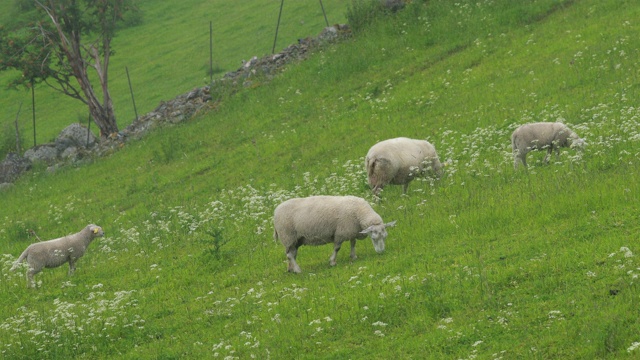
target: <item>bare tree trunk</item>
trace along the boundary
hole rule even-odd
[[[99,72],[99,77],[103,91],[103,99],[104,103],[100,103],[92,86],[89,80],[87,69],[84,65],[82,60],[71,62],[71,67],[76,78],[85,97],[86,104],[88,105],[90,114],[96,124],[100,130],[100,134],[101,138],[106,138],[119,131],[117,125],[110,95],[107,89],[107,85],[103,83],[104,79]]]
[[[104,39],[103,44],[104,61],[102,62],[97,48],[92,47],[90,51],[94,61],[94,67],[98,75],[99,81],[102,89],[103,99],[102,105],[103,115],[101,118],[100,123],[96,122],[100,128],[101,137],[103,133],[108,136],[118,132],[119,131],[116,122],[112,99],[108,89],[108,68],[110,57],[110,39]]]
[[[119,131],[117,126],[111,98],[108,90],[106,74],[106,70],[101,67],[100,62],[100,57],[96,49],[92,47],[91,52],[94,62],[94,68],[96,69],[103,94],[103,101],[101,104],[89,81],[87,67],[83,66],[73,71],[79,73],[78,80],[82,80],[81,87],[86,97],[90,113],[94,121],[97,125],[100,131],[101,138],[106,138]],[[108,59],[108,55],[104,56]]]
[[[95,96],[92,92],[91,94],[85,94],[88,98],[88,103],[90,114],[96,124],[100,130],[100,134],[101,138],[106,138],[115,133],[119,132],[116,122],[114,113],[110,103],[106,106],[102,106],[99,102]]]
[[[55,5],[51,0],[48,7],[37,1],[40,6],[46,11],[56,30],[59,41],[56,42],[67,60],[72,73],[78,82],[84,97],[79,99],[88,105],[90,114],[100,131],[100,137],[104,139],[119,131],[116,120],[111,97],[108,88],[108,68],[110,53],[110,38],[105,36],[101,43],[102,55],[105,61],[101,63],[101,53],[93,44],[88,48],[84,48],[84,55],[79,28],[65,33],[62,25],[71,23],[62,10],[60,14],[55,11]],[[91,84],[87,70],[91,66],[96,70],[101,87],[103,98],[102,104],[98,99],[95,91]],[[87,63],[89,59],[93,60],[93,64]]]

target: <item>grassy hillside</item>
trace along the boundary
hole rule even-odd
[[[232,5],[222,0],[207,1],[195,0],[157,2],[148,0],[137,0],[142,16],[142,24],[119,31],[112,45],[115,52],[110,65],[110,87],[119,128],[123,128],[130,124],[135,118],[126,72],[128,67],[139,115],[150,112],[160,103],[208,83],[210,22],[213,30],[213,66],[216,78],[240,67],[243,61],[255,56],[261,57],[272,52],[280,5],[280,1],[259,0],[238,2]],[[36,89],[36,140],[38,144],[51,141],[70,123],[79,121],[86,123],[88,115],[86,107],[78,101],[63,96],[44,85],[38,85]],[[285,4],[283,8],[275,51],[277,52],[301,38],[318,34],[327,25],[319,2],[293,2]],[[19,122],[27,145],[33,146],[33,131],[31,107],[31,93],[25,89],[9,90],[5,86],[9,79],[17,75],[12,73],[0,73],[0,132],[15,120],[21,102],[23,105]],[[329,24],[344,23],[347,4],[338,0],[322,0]],[[7,0],[0,5],[0,21],[8,21],[5,16],[10,16],[12,0]]]
[[[38,170],[21,179],[12,190],[0,193],[0,230],[3,258],[0,267],[0,351],[7,358],[278,358],[326,359],[451,358],[457,359],[636,358],[640,349],[639,248],[639,113],[635,105],[639,68],[638,7],[631,1],[451,1],[417,1],[397,15],[373,17],[372,23],[346,42],[322,49],[305,62],[290,66],[273,81],[241,91],[214,110],[184,124],[160,130],[110,156],[76,168],[65,168],[53,174]],[[377,255],[367,239],[357,244],[358,259],[350,262],[346,248],[339,254],[337,267],[327,265],[331,247],[302,247],[297,255],[303,274],[287,274],[283,247],[272,240],[272,209],[287,198],[316,194],[351,194],[367,198],[385,221],[399,221],[389,232],[386,253]],[[400,187],[386,187],[379,202],[369,194],[362,157],[375,142],[400,135],[431,140],[448,167],[440,181],[414,180],[406,197]],[[73,277],[66,277],[66,268],[49,269],[38,275],[39,289],[27,291],[22,273],[7,271],[23,249],[34,240],[26,231],[33,228],[42,239],[77,231],[91,221],[104,227],[107,235],[92,244]],[[561,121],[568,124],[590,144],[583,152],[566,149],[548,165],[542,164],[543,153],[529,154],[529,171],[514,171],[509,136],[518,125],[533,121]],[[353,10],[364,10],[366,4],[356,1]]]

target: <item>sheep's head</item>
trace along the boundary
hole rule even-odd
[[[360,233],[368,235],[371,237],[374,248],[377,253],[382,253],[385,249],[385,241],[387,234],[386,227],[391,227],[395,226],[396,221],[385,224],[373,225],[361,231]]]
[[[417,176],[421,173],[421,171],[420,167],[416,166],[410,166],[409,168],[408,179],[412,179]],[[422,165],[425,166],[427,162],[423,162]]]
[[[575,132],[571,132],[569,138],[568,136],[569,147],[573,149],[573,148],[578,149],[580,150],[584,148],[587,144],[584,139],[580,138]]]
[[[91,233],[92,233],[93,237],[100,237],[104,236],[104,232],[102,228],[102,227],[92,224],[88,226]]]

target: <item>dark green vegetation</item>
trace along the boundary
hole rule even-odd
[[[0,241],[4,255],[0,269],[0,353],[9,358],[297,358],[484,358],[636,358],[640,350],[639,231],[639,113],[637,109],[640,41],[637,35],[640,9],[631,1],[504,1],[477,2],[417,1],[399,14],[379,17],[348,41],[322,50],[301,64],[293,65],[273,81],[241,91],[214,110],[179,126],[160,130],[110,156],[78,168],[66,168],[54,174],[36,170],[0,196]],[[272,240],[272,208],[289,197],[316,194],[354,194],[372,200],[363,168],[363,156],[374,142],[399,135],[430,139],[448,165],[440,182],[414,181],[405,197],[400,187],[387,187],[375,207],[385,221],[399,221],[389,232],[386,253],[377,255],[367,239],[358,243],[358,259],[350,263],[347,249],[343,249],[334,268],[328,266],[331,247],[302,247],[298,254],[302,275],[287,274],[283,247]],[[8,273],[11,263],[31,241],[26,229],[34,229],[43,239],[77,231],[91,221],[103,226],[107,236],[93,243],[71,279],[63,267],[39,273],[40,289],[27,291],[22,273]],[[528,155],[529,171],[514,172],[509,140],[513,128],[525,122],[561,120],[569,125],[590,144],[583,153],[565,149],[558,160],[542,166],[542,152]],[[172,95],[199,85],[197,80],[172,87]],[[146,14],[145,25],[155,19]]]

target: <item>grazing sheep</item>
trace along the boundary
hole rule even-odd
[[[556,157],[559,157],[559,148],[566,147],[582,149],[587,143],[564,124],[556,122],[540,122],[526,124],[519,127],[514,131],[511,137],[512,147],[514,158],[514,167],[516,170],[520,161],[527,168],[526,158],[527,153],[533,150],[540,150],[547,149],[547,153],[544,159],[544,163],[548,163],[551,154],[555,149]]]
[[[365,166],[367,171],[368,181],[374,195],[378,195],[382,188],[388,184],[403,185],[403,193],[406,194],[409,183],[413,180],[416,175],[422,174],[428,171],[437,177],[440,177],[442,173],[442,165],[439,159],[434,146],[425,140],[419,140],[400,137],[379,142],[370,148],[365,159]]]
[[[103,229],[99,226],[91,224],[78,233],[51,240],[31,244],[27,248],[20,256],[11,268],[12,271],[16,270],[23,261],[27,261],[28,267],[26,274],[28,287],[35,287],[34,275],[38,273],[44,268],[52,268],[60,266],[68,261],[69,265],[69,275],[72,275],[75,270],[75,264],[78,259],[83,256],[88,246],[94,238],[104,236]]]
[[[274,240],[280,240],[284,247],[288,261],[288,271],[298,273],[302,271],[296,262],[297,250],[301,245],[320,245],[334,243],[334,251],[330,258],[330,265],[335,267],[337,254],[343,242],[349,240],[351,244],[351,260],[356,259],[355,249],[356,239],[363,239],[370,235],[375,251],[379,253],[384,251],[387,234],[385,227],[394,227],[395,221],[384,224],[382,218],[375,212],[367,201],[361,198],[353,196],[311,196],[313,197],[289,199],[277,206],[274,212]]]

